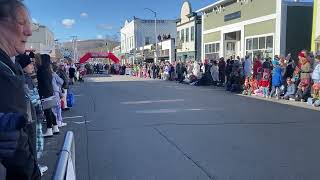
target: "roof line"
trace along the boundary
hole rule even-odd
[[[227,0],[219,0],[214,3],[207,6],[196,11],[197,13],[202,12],[217,5],[222,3]]]

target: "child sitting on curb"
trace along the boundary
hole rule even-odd
[[[245,95],[251,95],[251,86],[249,82],[249,77],[246,77],[245,80],[243,87],[243,91],[242,94]]]
[[[294,79],[291,79],[289,76],[287,79],[287,90],[283,98],[283,99],[288,100],[295,100],[296,86],[294,82]]]
[[[307,101],[309,105],[313,105],[315,107],[319,107],[320,105],[320,83],[315,83],[312,87],[312,92],[313,90],[312,97],[308,98],[308,101]]]
[[[306,102],[307,100],[311,95],[311,89],[310,85],[307,84],[303,82],[300,82],[299,86],[298,84],[298,89],[296,94],[296,98],[295,100],[297,101]]]
[[[269,94],[270,80],[270,73],[268,71],[264,71],[263,76],[259,83],[260,88],[262,89],[263,97],[266,98],[267,98]]]
[[[251,95],[254,95],[255,90],[259,89],[258,88],[258,82],[255,78],[251,77],[250,76],[249,84],[250,82],[250,87]]]

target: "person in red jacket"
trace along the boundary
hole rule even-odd
[[[258,55],[255,59],[253,66],[253,78],[259,81],[261,78],[262,72],[261,74],[262,70],[262,63],[259,56]]]
[[[262,63],[259,56],[258,56],[254,59],[253,68],[253,78],[259,81],[260,81],[262,74]]]
[[[266,72],[264,72],[263,75],[262,79],[259,82],[259,86],[262,88],[263,92],[263,97],[267,98],[269,94],[270,80],[270,73]]]

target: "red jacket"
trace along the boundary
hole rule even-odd
[[[262,64],[260,60],[256,60],[254,63],[253,68],[253,76],[256,77],[258,75],[259,71],[262,67]]]
[[[270,85],[270,81],[268,80],[260,80],[259,82],[259,86],[262,87],[269,87]]]

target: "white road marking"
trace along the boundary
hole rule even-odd
[[[85,95],[80,94],[78,95],[74,95],[74,97],[80,97]]]
[[[172,109],[160,109],[158,110],[148,110],[136,111],[136,113],[141,114],[154,114],[169,113],[175,113],[179,111],[180,110]]]
[[[66,117],[62,118],[65,120],[66,119],[72,119],[83,118],[85,116],[74,116],[70,117]]]
[[[185,100],[183,99],[175,99],[171,100],[155,100],[139,101],[125,102],[121,102],[121,104],[130,105],[144,104],[159,103],[163,103],[178,102],[182,102]]]
[[[79,122],[72,122],[79,125],[87,123],[90,123],[92,121],[83,121]]]
[[[134,111],[138,114],[152,114],[169,113],[174,113],[190,111],[217,111],[215,112],[219,111],[223,111],[223,109],[221,108],[192,108],[188,109],[154,109],[146,110],[142,110]]]
[[[207,109],[205,109],[184,109],[187,111],[203,111]]]

